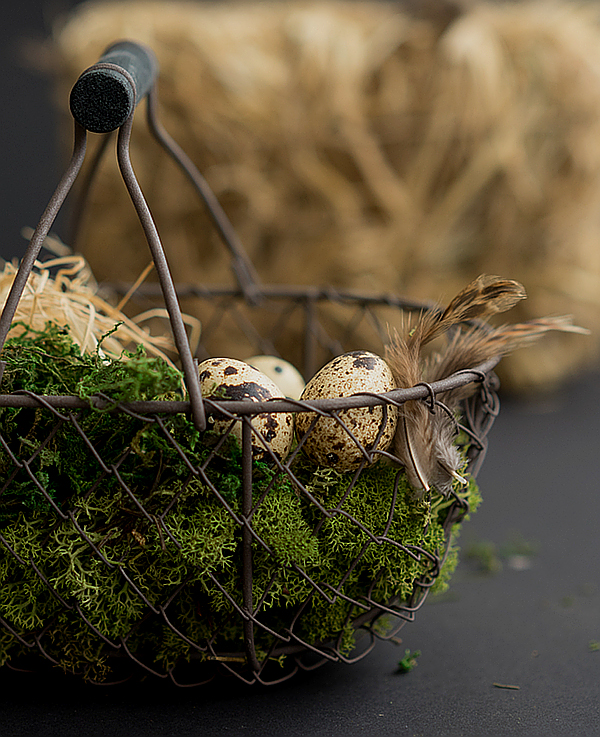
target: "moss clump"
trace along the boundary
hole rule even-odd
[[[0,409],[0,614],[7,626],[0,629],[0,664],[42,649],[65,669],[93,679],[106,679],[118,653],[129,652],[153,669],[170,669],[182,661],[210,659],[214,652],[243,652],[241,479],[240,450],[235,439],[198,433],[185,415],[165,415],[159,420],[92,408],[85,411],[58,414],[45,409],[6,408]],[[265,655],[282,642],[273,632],[294,643],[337,643],[345,653],[354,647],[354,619],[377,603],[408,600],[417,579],[443,587],[457,558],[452,549],[440,576],[433,562],[448,546],[443,527],[447,503],[443,499],[416,501],[402,472],[381,463],[362,472],[359,479],[297,460],[292,469],[296,481],[267,463],[253,462],[253,601],[259,625],[255,626],[256,650]],[[82,356],[65,331],[49,324],[44,332],[28,331],[7,343],[2,357],[6,362],[4,391],[76,395],[87,399],[100,392],[115,402],[149,398],[183,399],[181,375],[159,359],[147,358],[141,349],[118,360],[107,360],[100,354]],[[473,506],[479,498],[473,482],[462,492]]]

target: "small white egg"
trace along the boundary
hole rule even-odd
[[[242,361],[229,358],[209,358],[199,365],[200,384],[203,396],[217,400],[248,400],[256,402],[277,398],[285,398],[278,386],[260,371]],[[257,459],[268,458],[269,454],[267,448],[281,461],[288,455],[293,439],[293,413],[262,413],[253,416],[251,423],[260,436],[253,432],[252,439],[253,457]],[[228,419],[208,417],[208,427],[218,433],[226,432],[232,421]],[[242,424],[238,419],[231,430],[241,444]]]
[[[394,390],[394,381],[390,368],[382,358],[368,351],[354,351],[337,357],[324,366],[307,384],[302,396],[302,400],[345,397],[365,392],[379,394]],[[334,418],[320,417],[315,426],[305,439],[303,450],[313,462],[342,471],[348,471],[357,468],[364,459],[362,452],[350,435]],[[390,445],[396,429],[398,413],[396,407],[387,404],[387,418],[383,406],[353,408],[340,411],[339,416],[351,432],[367,451],[374,450],[377,437],[381,433],[376,449],[386,451]],[[299,441],[307,434],[316,413],[304,412],[296,415],[296,431]],[[375,455],[374,462],[381,456]]]
[[[286,397],[294,399],[299,399],[305,386],[304,379],[298,370],[290,363],[278,357],[269,355],[258,355],[246,359],[246,362],[260,371],[273,381],[281,390]]]

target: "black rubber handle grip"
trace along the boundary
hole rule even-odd
[[[139,43],[126,40],[117,42],[107,48],[98,63],[89,68],[82,73],[73,87],[70,96],[70,108],[73,116],[86,130],[97,133],[107,133],[121,127],[138,103],[147,95],[155,81],[158,71],[158,65],[154,54],[151,49]]]

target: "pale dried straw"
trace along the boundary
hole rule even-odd
[[[47,249],[64,254],[44,261],[36,261],[18,305],[8,337],[19,336],[29,327],[35,330],[43,330],[48,322],[67,328],[71,337],[83,353],[100,351],[102,355],[113,358],[120,358],[125,350],[131,351],[141,344],[149,355],[158,356],[174,366],[171,357],[175,351],[173,340],[169,332],[159,335],[151,335],[144,325],[149,319],[159,317],[164,322],[167,315],[165,309],[154,309],[130,318],[121,311],[127,300],[122,300],[119,306],[113,306],[100,295],[89,265],[83,256],[69,253],[67,248],[55,238],[47,238],[45,244]],[[0,272],[0,307],[4,304],[14,280],[18,266],[16,262],[4,262]],[[183,319],[190,327],[190,339],[193,351],[197,346],[200,336],[200,322],[195,318],[184,314]]]

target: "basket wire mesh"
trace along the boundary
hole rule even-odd
[[[102,631],[77,599],[67,597],[33,558],[21,553],[0,526],[0,545],[21,570],[36,577],[62,610],[80,618],[114,665],[112,683],[140,671],[184,685],[204,684],[222,671],[249,683],[275,683],[330,661],[354,662],[367,655],[378,638],[390,638],[421,609],[451,549],[452,529],[468,513],[468,502],[456,493],[448,501],[443,522],[444,544],[433,553],[420,545],[404,544],[389,533],[397,507],[401,469],[396,474],[385,528],[375,533],[342,506],[361,479],[361,475],[379,456],[394,461],[393,455],[376,447],[364,447],[343,418],[345,409],[381,407],[384,416],[409,400],[424,401],[432,412],[440,411],[439,393],[475,382],[479,388],[465,403],[459,429],[464,434],[469,473],[475,476],[485,454],[486,436],[498,412],[495,360],[436,382],[388,392],[308,401],[285,399],[255,402],[202,398],[198,376],[198,359],[211,357],[222,331],[239,335],[256,352],[281,355],[301,367],[306,378],[333,356],[364,346],[365,334],[380,349],[386,338],[385,314],[424,309],[425,305],[390,295],[364,295],[327,288],[262,285],[222,208],[199,172],[159,123],[156,110],[156,63],[150,49],[128,41],[110,47],[101,61],[81,75],[106,74],[132,97],[120,119],[114,121],[114,105],[88,98],[88,91],[72,96],[75,135],[72,159],[31,239],[0,318],[0,350],[4,346],[19,299],[49,231],[82,166],[85,157],[87,129],[105,134],[80,193],[76,213],[83,209],[97,167],[113,131],[118,129],[117,156],[122,175],[144,230],[160,282],[139,288],[135,296],[142,301],[162,297],[167,308],[188,394],[186,401],[156,400],[114,403],[109,395],[98,394],[90,401],[95,409],[106,409],[112,417],[126,418],[139,429],[152,427],[187,470],[179,492],[161,506],[148,509],[138,490],[126,478],[132,449],[100,446],[86,432],[86,419],[93,411],[89,401],[75,396],[43,396],[27,391],[0,394],[0,408],[25,408],[44,417],[47,429],[34,450],[16,452],[10,438],[0,434],[0,448],[8,471],[0,481],[0,500],[9,496],[14,485],[25,480],[35,487],[48,506],[48,533],[66,523],[71,525],[92,561],[115,574],[143,609],[142,622],[155,621],[187,648],[187,656],[161,668],[132,647],[141,622],[114,638]],[[200,482],[233,523],[238,539],[239,596],[231,593],[212,569],[204,573],[242,626],[243,637],[238,647],[224,650],[217,630],[203,638],[192,637],[177,621],[176,604],[190,580],[168,587],[160,598],[151,599],[128,569],[128,560],[113,560],[106,552],[107,540],[100,540],[79,522],[74,499],[57,500],[47,487],[41,470],[44,453],[59,442],[83,445],[95,469],[86,493],[88,498],[109,479],[126,502],[134,536],[136,519],[155,530],[162,546],[181,550],[183,542],[168,523],[168,517],[193,483]],[[229,253],[237,287],[182,285],[175,289],[157,229],[130,162],[128,152],[135,106],[147,95],[147,123],[158,141],[180,166],[203,201]],[[266,614],[266,601],[275,592],[276,575],[256,594],[254,565],[258,556],[278,557],[272,545],[256,530],[255,519],[279,479],[287,479],[313,515],[315,537],[329,520],[344,515],[365,541],[335,585],[294,561],[279,565],[292,571],[311,591],[301,602],[283,609],[276,629]],[[251,420],[261,413],[295,413],[315,412],[313,428],[319,417],[333,418],[353,440],[362,458],[337,504],[330,508],[295,471],[307,433],[285,460],[274,454]],[[409,597],[381,600],[375,594],[377,576],[359,594],[348,594],[343,584],[366,556],[371,546],[389,547],[423,566]],[[344,600],[348,613],[344,628],[367,634],[350,653],[340,635],[323,641],[307,641],[301,625],[316,598],[332,606]],[[236,423],[241,423],[241,504],[237,510],[215,482],[213,471]],[[190,417],[200,434],[207,428],[207,417],[229,418],[229,428],[198,464],[181,445],[171,423],[180,416]],[[23,634],[7,617],[0,617],[0,628],[22,646],[21,668],[40,660],[64,667],[53,651],[49,640],[54,621]],[[192,299],[204,305],[201,345],[193,358],[181,315],[179,300]],[[252,439],[263,445],[274,476],[256,495]],[[385,615],[392,615],[394,626],[383,631],[375,625]],[[96,123],[108,107],[108,122]],[[95,104],[94,114],[92,124],[85,116]],[[112,285],[123,294],[129,285]],[[285,669],[273,664],[286,657]],[[270,644],[258,647],[257,638]]]

